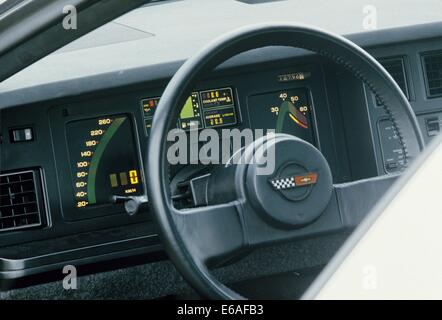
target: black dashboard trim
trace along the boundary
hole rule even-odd
[[[90,265],[134,257],[141,257],[147,254],[162,253],[163,249],[157,233],[153,233],[148,235],[144,234],[143,225],[133,225],[131,226],[126,226],[126,230],[111,229],[98,232],[105,238],[101,241],[97,241],[97,232],[63,237],[54,241],[50,239],[12,247],[0,248],[0,290],[7,290],[14,287],[19,280],[32,276],[49,272],[59,272],[59,277],[63,277],[62,270],[66,265],[73,265],[78,268],[86,267]],[[115,238],[115,232],[121,232],[125,234],[129,234],[134,233],[134,235],[126,238]],[[74,248],[72,244],[84,242],[80,248]],[[89,245],[84,239],[89,237]],[[27,246],[29,248],[23,251],[23,246]],[[55,248],[53,252],[47,248]]]

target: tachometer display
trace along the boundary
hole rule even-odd
[[[178,127],[186,131],[200,129],[202,128],[201,112],[199,96],[198,92],[193,92],[188,98],[185,103],[179,117],[178,123]],[[160,97],[155,97],[142,100],[142,103],[146,127],[146,134],[149,135],[152,124],[155,111],[159,103]]]
[[[144,194],[138,153],[133,133],[132,122],[126,114],[106,117],[89,119],[72,122],[67,124],[67,134],[73,183],[77,208],[83,208],[111,203],[112,196],[135,196]]]
[[[278,133],[284,133],[293,135],[311,143],[315,145],[311,107],[309,103],[307,89],[303,88],[275,92],[256,95],[249,97],[248,104],[249,117],[253,128],[266,129],[271,129]]]

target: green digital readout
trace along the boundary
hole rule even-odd
[[[236,111],[235,101],[233,95],[233,89],[229,87],[225,88],[215,89],[197,92],[192,92],[184,104],[177,123],[177,127],[186,131],[198,129],[232,126],[238,124],[238,119]],[[155,111],[159,103],[160,97],[142,99],[142,104],[146,127],[146,134],[149,135],[153,120]]]
[[[201,128],[201,115],[199,97],[198,92],[193,92],[186,101],[182,110],[180,114],[179,123],[180,128],[184,130],[190,130],[197,129]]]

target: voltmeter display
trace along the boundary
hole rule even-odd
[[[71,170],[76,203],[77,208],[86,208],[91,206],[104,205],[112,202],[112,196],[138,196],[144,194],[140,165],[137,147],[135,142],[132,121],[127,115],[112,116],[75,121],[67,124],[67,137],[69,150]]]

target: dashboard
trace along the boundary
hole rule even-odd
[[[135,197],[144,197],[146,192],[139,139],[136,135],[133,114],[115,114],[86,119],[77,115],[69,118],[69,113],[65,108],[63,120],[57,117],[57,110],[50,114],[54,117],[53,123],[65,123],[65,138],[67,142],[67,158],[61,162],[69,164],[74,205],[66,198],[63,202],[67,204],[64,213],[65,217],[72,220],[96,216],[95,211],[102,211],[106,207],[107,214],[111,211],[114,203]],[[314,124],[308,89],[303,87],[251,95],[247,99],[247,108],[241,112],[235,98],[233,86],[192,92],[184,105],[177,123],[177,128],[187,132],[204,129],[233,128],[239,127],[243,121],[241,114],[245,114],[251,129],[262,129],[273,132],[290,134],[315,144]],[[148,140],[154,116],[160,97],[150,97],[140,101],[145,126],[141,130]],[[63,165],[57,175],[67,182],[68,176]],[[304,73],[296,73],[298,80],[305,80]],[[60,150],[60,159],[65,152]]]
[[[51,129],[54,153],[57,165],[57,176],[62,189],[61,200],[63,218],[67,221],[78,221],[103,216],[117,215],[123,211],[122,207],[126,200],[136,199],[147,204],[144,165],[146,155],[142,151],[142,145],[147,146],[156,108],[160,100],[160,96],[150,96],[147,91],[134,93],[132,99],[134,103],[130,105],[124,102],[114,102],[106,98],[80,103],[52,107],[47,110]],[[271,132],[291,134],[319,146],[319,137],[317,133],[317,119],[312,105],[313,97],[312,90],[319,91],[314,82],[309,83],[308,78],[314,79],[313,73],[320,79],[321,71],[313,66],[304,66],[300,69],[282,69],[278,71],[263,71],[260,76],[260,84],[247,85],[256,74],[245,74],[235,79],[235,84],[230,80],[216,80],[211,87],[203,83],[201,88],[191,93],[185,102],[175,127],[187,133],[204,129],[222,130],[227,129],[263,129],[266,133]],[[181,175],[176,184],[182,184],[198,171],[198,167],[185,176]],[[188,170],[185,166],[175,168],[175,174]],[[320,114],[324,126],[327,121],[326,113]],[[201,164],[199,170],[205,170],[205,166]],[[323,141],[331,145],[333,141]]]
[[[161,246],[155,225],[149,212],[145,181],[150,175],[144,163],[149,156],[146,152],[155,112],[169,77],[166,72],[155,77],[110,88],[102,88],[24,104],[1,110],[1,147],[0,151],[2,198],[14,199],[13,194],[31,192],[18,201],[8,200],[7,207],[22,212],[5,214],[3,199],[0,220],[0,288],[14,287],[18,279],[56,269],[67,261],[81,265],[161,252]],[[276,48],[266,48],[264,55],[272,50],[274,58],[262,60],[246,55],[237,64],[218,69],[199,82],[185,102],[175,128],[190,132],[205,129],[261,129],[294,135],[316,146],[325,156],[333,173],[334,183],[344,183],[375,176],[400,173],[404,168],[404,153],[385,111],[371,92],[348,72],[321,57],[304,53],[289,54]],[[417,116],[427,143],[439,133],[442,116],[442,46],[439,38],[370,47],[369,51],[385,66],[409,99]],[[190,192],[189,180],[198,174],[210,172],[210,167],[195,164],[173,166],[171,178],[171,190],[178,206],[191,206],[195,200]],[[128,199],[137,199],[141,205],[136,212],[129,212],[125,206]],[[11,191],[14,186],[20,186],[18,192]]]

